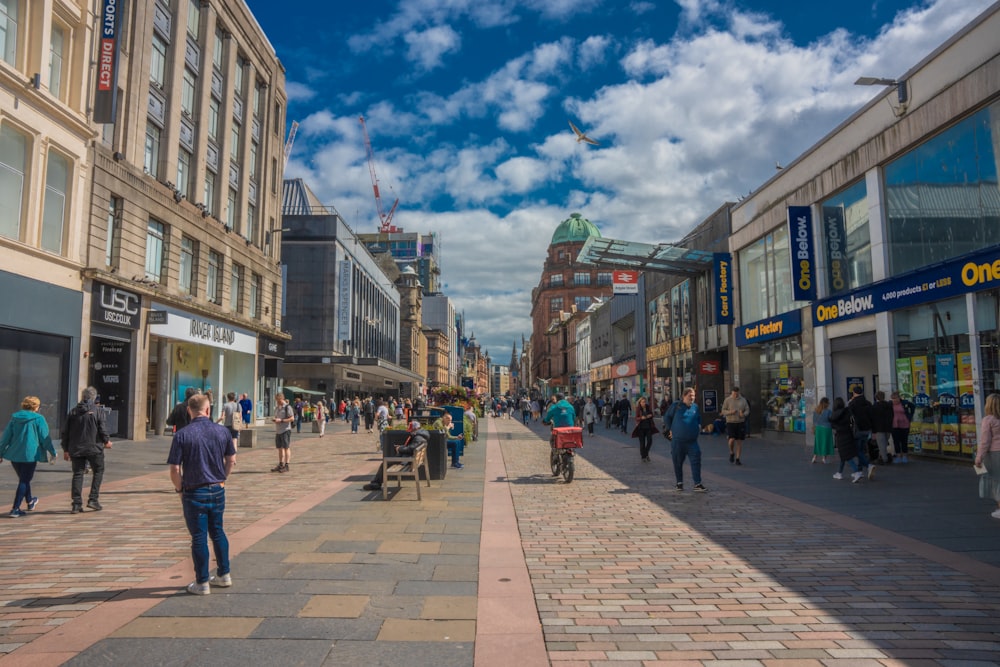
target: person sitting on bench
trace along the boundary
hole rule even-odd
[[[396,447],[396,455],[401,456],[409,455],[406,452],[412,453],[419,445],[428,443],[430,438],[429,432],[423,429],[419,421],[413,421],[409,423],[407,430],[409,436],[403,444]],[[375,474],[371,482],[363,486],[363,490],[370,491],[381,489],[382,484],[384,461]]]

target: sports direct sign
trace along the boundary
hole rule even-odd
[[[638,294],[638,281],[639,271],[617,270],[612,274],[613,284],[613,294]]]

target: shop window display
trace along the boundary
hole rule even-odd
[[[761,349],[761,366],[762,382],[761,411],[763,415],[764,428],[777,431],[805,433],[806,427],[805,402],[802,391],[803,385],[801,351],[800,341],[797,337],[764,344]]]
[[[915,408],[909,435],[909,446],[913,451],[950,456],[969,456],[975,451],[977,438],[972,373],[972,355],[969,344],[967,312],[964,296],[894,313],[894,326],[896,334],[896,387],[903,399],[912,402]]]

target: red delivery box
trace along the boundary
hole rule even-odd
[[[555,446],[557,448],[582,448],[583,444],[583,429],[580,427],[557,427],[552,429]]]

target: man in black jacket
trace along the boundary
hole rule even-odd
[[[72,503],[71,512],[75,514],[83,511],[82,494],[83,479],[85,468],[89,464],[93,474],[92,482],[87,507],[96,511],[100,511],[99,495],[105,467],[104,460],[104,449],[110,449],[112,445],[101,412],[94,402],[98,394],[94,387],[86,387],[82,393],[81,402],[70,411],[63,427],[61,445],[64,451],[64,459],[71,461],[72,469],[71,495]]]
[[[874,477],[875,469],[868,461],[868,442],[871,437],[873,427],[872,418],[872,404],[864,397],[862,387],[856,384],[852,390],[852,397],[847,406],[854,418],[855,426],[855,436],[858,456],[862,472],[867,466],[867,476],[870,481]]]
[[[166,420],[166,424],[173,427],[175,432],[179,431],[191,422],[191,418],[188,409],[188,401],[195,395],[201,393],[199,389],[195,387],[188,387],[185,391],[185,400],[177,403],[171,413]]]
[[[407,430],[409,435],[404,444],[396,447],[395,455],[400,456],[409,456],[419,445],[429,443],[430,435],[417,420],[409,423]],[[383,470],[385,464],[383,463],[379,468],[370,482],[364,485],[363,489],[367,491],[379,490],[382,486]]]

